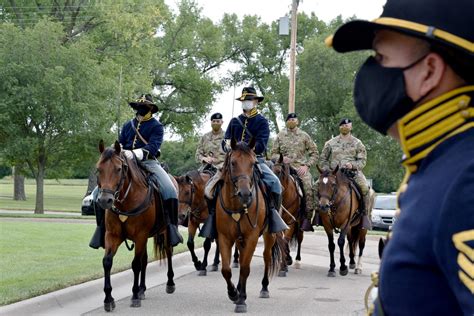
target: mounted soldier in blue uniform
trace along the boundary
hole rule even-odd
[[[169,176],[163,169],[157,159],[160,155],[160,148],[163,141],[164,132],[163,125],[152,115],[158,111],[158,107],[154,104],[151,95],[147,94],[128,104],[136,111],[135,117],[123,125],[119,139],[120,144],[123,146],[125,156],[129,159],[135,157],[143,168],[153,175],[152,178],[159,188],[165,212],[168,216],[168,230],[170,238],[170,243],[173,247],[184,241],[177,228],[178,214],[178,198],[176,190]],[[100,247],[104,247],[105,223],[104,224],[105,212],[95,201],[97,196],[97,187],[92,197],[98,225],[89,246],[96,249]]]
[[[252,87],[245,87],[242,91],[242,95],[237,100],[242,102],[243,113],[237,117],[232,118],[227,128],[222,145],[225,152],[230,151],[230,145],[232,138],[239,142],[244,142],[248,144],[252,137],[257,141],[254,149],[258,162],[258,166],[262,173],[262,179],[268,189],[269,217],[269,229],[271,233],[283,231],[288,227],[279,215],[279,211],[281,206],[281,185],[278,178],[265,163],[265,155],[270,134],[269,124],[266,118],[257,111],[257,104],[263,101],[264,96],[257,96],[256,90]],[[215,189],[216,184],[221,178],[221,170],[219,170],[208,182],[205,189],[205,194],[208,201],[208,206],[210,214],[201,231],[199,236],[211,238],[216,238],[215,217],[216,200]]]
[[[352,21],[342,25],[328,42],[338,53],[372,48],[376,53],[362,65],[356,77],[354,91],[355,105],[362,119],[374,129],[383,134],[388,134],[399,141],[404,154],[402,163],[407,172],[399,191],[399,215],[382,256],[378,285],[378,296],[369,312],[380,315],[474,315],[474,23],[474,0],[387,0],[381,17],[373,21]]]

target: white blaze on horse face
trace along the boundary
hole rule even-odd
[[[323,178],[323,183],[326,184],[328,183],[328,178],[326,177]]]

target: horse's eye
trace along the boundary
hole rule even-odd
[[[235,161],[231,161],[231,165],[234,166],[235,166],[236,162],[235,164]]]
[[[117,172],[119,172],[119,174],[122,170],[122,168],[120,166],[118,169],[117,167]]]

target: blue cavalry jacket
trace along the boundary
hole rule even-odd
[[[380,275],[379,292],[380,304],[386,315],[474,315],[474,101],[474,85],[452,91],[420,106],[401,120],[400,127],[402,146],[407,157],[404,164],[409,171],[408,181],[400,188],[399,206],[401,213],[394,226],[392,235],[383,254]]]
[[[224,149],[225,141],[233,138],[239,142],[242,141],[248,144],[252,135],[256,140],[255,153],[259,156],[264,156],[269,138],[270,133],[269,126],[267,119],[257,112],[256,114],[249,117],[242,114],[239,117],[242,124],[240,124],[237,118],[232,118],[227,128],[222,145]]]
[[[150,119],[141,121],[140,124],[136,118],[130,121],[129,121],[123,125],[119,140],[124,149],[130,150],[137,149],[142,149],[144,153],[143,160],[157,158],[159,150],[163,141],[163,135],[164,133],[162,124],[152,116]],[[143,143],[136,133],[132,125],[132,121],[135,127],[146,141],[149,143],[147,144]]]

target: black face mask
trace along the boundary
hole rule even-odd
[[[137,114],[141,116],[145,116],[149,111],[150,113],[150,109],[146,106],[141,106],[137,108]]]
[[[402,68],[390,68],[381,66],[373,57],[369,57],[359,70],[355,80],[354,94],[355,106],[360,116],[365,123],[380,133],[385,135],[390,126],[406,114],[412,110],[415,106],[424,96],[417,101],[413,101],[406,93],[404,76],[403,72],[417,64],[427,56],[425,55],[406,67]]]

